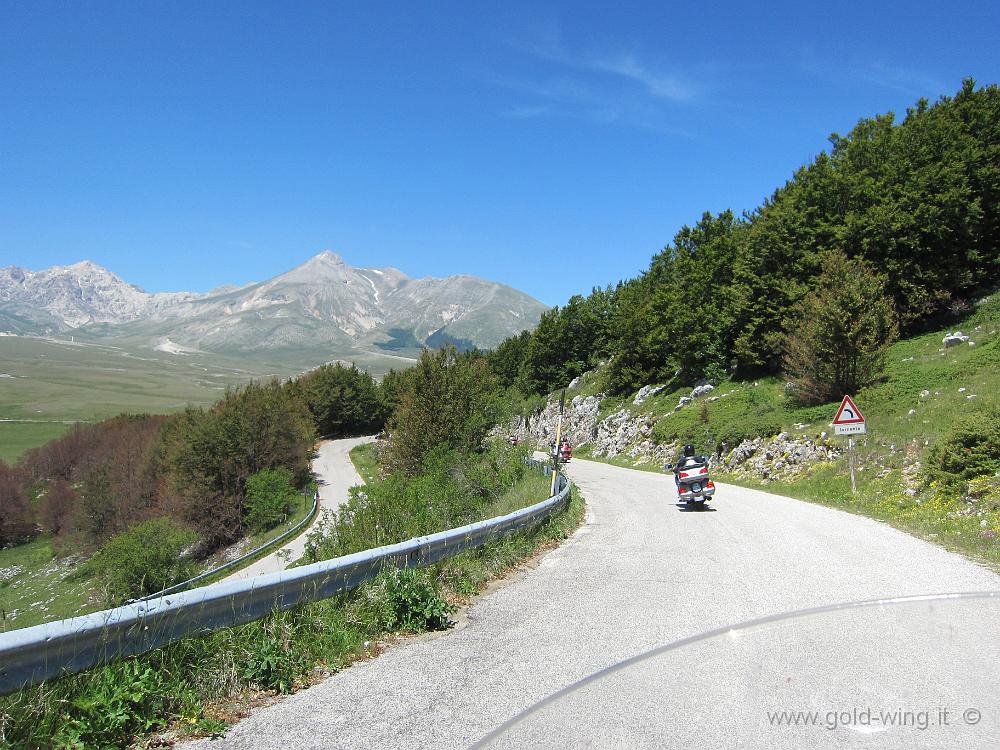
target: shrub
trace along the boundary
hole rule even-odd
[[[383,626],[390,631],[400,630],[418,632],[429,630],[443,630],[449,626],[449,616],[455,609],[438,594],[428,571],[411,569],[391,570],[384,574],[382,582],[385,599],[384,618]]]
[[[948,483],[966,481],[1000,472],[1000,409],[992,408],[971,414],[957,424],[945,438],[931,449],[928,459],[928,474],[930,479]]]
[[[284,468],[264,469],[247,479],[246,520],[247,525],[254,533],[272,528],[286,519],[291,512],[298,497],[293,481],[292,471]]]
[[[176,710],[180,703],[167,688],[166,681],[162,674],[146,663],[133,659],[106,666],[97,671],[85,694],[66,704],[60,727],[53,739],[55,747],[76,748],[131,746],[137,732],[146,733],[166,725],[172,709]]]
[[[113,604],[126,599],[152,594],[191,576],[194,564],[182,555],[183,550],[197,539],[197,535],[168,518],[164,517],[145,521],[114,537],[87,563],[86,570],[103,578],[108,601]]]

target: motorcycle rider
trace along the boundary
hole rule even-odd
[[[694,446],[690,444],[683,445],[682,455],[678,457],[677,461],[674,467],[675,484],[679,490],[680,481],[679,480],[679,473],[687,468],[704,463],[703,458],[696,455]]]

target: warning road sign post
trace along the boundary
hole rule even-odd
[[[840,435],[863,434],[867,432],[865,418],[861,412],[850,397],[845,395],[838,410],[833,422],[835,433]]]
[[[833,421],[835,433],[839,435],[845,435],[866,434],[867,428],[865,417],[850,397],[845,395]],[[852,492],[856,494],[856,484],[854,454],[854,439],[850,436],[848,445]]]

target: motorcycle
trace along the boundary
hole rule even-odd
[[[560,451],[559,456],[560,461],[564,463],[568,463],[572,457],[572,447],[568,442],[564,441],[560,447]]]
[[[702,456],[684,462],[678,466],[675,472],[675,477],[679,499],[688,504],[702,505],[714,496],[716,488],[709,475],[707,456]],[[663,467],[668,471],[674,468],[674,464],[668,463]]]
[[[563,440],[557,449],[554,441],[550,442],[550,455],[562,463],[568,463],[572,457],[572,448],[568,441]]]

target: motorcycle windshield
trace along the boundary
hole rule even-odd
[[[668,644],[613,665],[539,702],[472,747],[477,748],[758,748],[997,748],[1000,740],[1000,593],[945,595],[849,604],[765,618]]]

